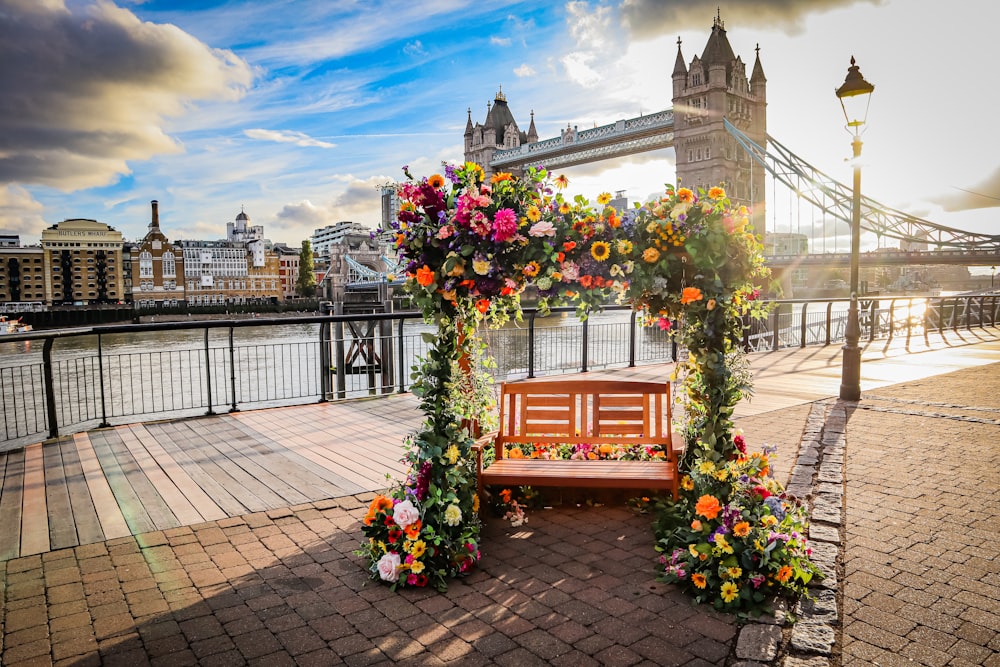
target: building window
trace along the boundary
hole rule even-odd
[[[163,276],[172,276],[176,275],[175,262],[175,257],[173,253],[167,252],[162,255]]]
[[[139,262],[139,275],[145,277],[153,277],[153,261],[151,253],[144,251],[140,253]]]

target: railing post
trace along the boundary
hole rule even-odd
[[[319,366],[321,394],[318,402],[322,403],[327,401],[327,397],[332,390],[331,376],[330,343],[329,337],[330,327],[330,323],[328,322],[321,322],[319,326]]]
[[[582,321],[582,367],[581,372],[588,372],[589,350],[589,317]]]
[[[875,340],[878,326],[877,315],[877,301],[873,299],[870,303],[869,312],[869,342],[873,342]]]
[[[205,356],[206,378],[207,395],[208,405],[207,415],[215,415],[213,408],[212,386],[211,377],[211,358],[209,344],[209,328],[205,327]]]
[[[678,359],[678,346],[676,334],[670,336],[671,344],[671,358],[672,362],[676,363]],[[679,324],[676,322],[672,322],[671,332],[676,332],[675,328]]]
[[[629,333],[629,367],[635,367],[636,349],[636,312],[633,310],[630,315],[629,324],[630,328]]]
[[[769,314],[769,324],[771,328],[771,335],[772,339],[771,344],[771,351],[777,351],[779,348],[779,336],[780,314],[780,304],[776,309]]]
[[[338,320],[334,326],[335,363],[336,373],[336,388],[337,396],[340,400],[346,398],[346,377],[344,339],[344,329],[343,322]],[[334,314],[339,316],[343,314],[343,302],[338,302],[334,304]]]
[[[826,310],[826,330],[825,345],[831,345],[832,313],[833,302],[828,302]]]
[[[390,393],[394,384],[393,374],[394,364],[392,359],[393,353],[393,348],[391,338],[391,331],[392,329],[390,320],[379,320],[378,324],[379,338],[379,346],[381,353],[380,363],[381,381],[381,393],[386,394]],[[383,312],[392,314],[393,310],[393,305],[391,300],[385,300],[383,303]]]
[[[398,348],[398,376],[399,378],[398,389],[399,394],[405,392],[405,371],[404,367],[405,343],[403,331],[404,327],[404,319],[400,316],[398,327]]]
[[[889,327],[888,336],[887,340],[891,342],[894,336],[895,322],[895,307],[896,299],[892,299],[890,302],[889,317]]]
[[[906,323],[907,333],[906,337],[907,341],[907,344],[909,344],[911,338],[912,328],[912,309],[913,301],[912,297],[908,300],[907,313]],[[925,314],[926,312],[926,301],[925,304]]]
[[[58,421],[56,407],[55,389],[53,380],[52,357],[52,350],[54,342],[54,338],[46,338],[43,347],[43,374],[45,385],[46,406],[47,416],[49,424],[49,437],[54,438],[59,435],[58,428]]]
[[[750,333],[751,321],[749,315],[742,315],[742,345],[744,353],[750,353]]]
[[[236,369],[235,358],[234,333],[234,327],[230,325],[228,334],[230,364],[231,368],[230,378],[231,384],[231,406],[230,413],[238,412],[237,401]]]
[[[972,314],[971,310],[972,302],[972,297],[965,297],[965,325],[966,330],[971,330],[971,326]]]
[[[530,312],[528,323],[528,378],[535,378],[535,319],[537,311]]]
[[[97,335],[98,359],[99,375],[98,380],[100,388],[101,412],[101,416],[102,420],[98,427],[105,428],[110,426],[106,414],[106,401],[103,380],[103,366],[102,343],[102,336],[99,332]]]
[[[802,304],[800,331],[800,348],[806,347],[807,323],[807,314],[808,302]]]

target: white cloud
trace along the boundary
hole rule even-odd
[[[501,38],[503,37],[492,36],[490,39],[490,44],[497,46],[507,47],[511,46],[512,40],[508,37]]]
[[[244,131],[245,135],[250,138],[281,143],[291,143],[298,146],[307,147],[336,148],[336,144],[331,143],[319,140],[297,131],[281,130],[249,129]]]
[[[520,78],[535,76],[536,72],[531,66],[525,63],[514,69],[513,71],[516,76]]]
[[[190,113],[192,101],[237,100],[253,80],[249,66],[231,52],[211,48],[174,26],[141,22],[134,14],[107,1],[68,8],[56,0],[45,3],[19,2],[16,14],[0,11],[0,91],[0,135],[5,138],[4,152],[0,156],[0,182],[46,185],[66,190],[106,185],[131,172],[128,161],[145,160],[157,154],[181,152],[182,146],[162,129],[166,118]]]
[[[423,56],[427,55],[422,43],[419,39],[406,44],[403,49],[404,54],[411,56]]]
[[[14,185],[0,186],[0,233],[34,236],[40,234],[42,229],[50,225],[42,218],[43,205],[34,199],[28,191],[21,187]],[[33,241],[34,239],[22,237],[21,242],[23,244]]]
[[[561,60],[566,75],[574,82],[585,87],[593,87],[598,85],[602,81],[602,76],[588,64],[595,59],[593,55],[585,52],[573,52],[564,56]]]

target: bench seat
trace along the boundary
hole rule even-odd
[[[678,455],[683,449],[682,439],[671,432],[671,399],[669,383],[610,380],[546,380],[502,384],[500,392],[500,423],[498,432],[480,438],[472,447],[476,455],[477,485],[481,498],[486,486],[536,486],[667,491],[676,499],[678,495]],[[541,448],[564,445],[598,445],[651,447],[663,452],[663,457],[650,460],[619,460],[613,459],[577,460],[509,457],[507,449],[530,445]],[[485,465],[484,449],[494,449],[494,462]]]

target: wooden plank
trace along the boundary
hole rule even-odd
[[[118,459],[108,442],[110,433],[105,431],[90,433],[90,440],[97,459],[130,531],[133,535],[157,530],[156,525],[144,508],[142,501],[129,482],[127,473],[119,463]]]
[[[309,498],[297,490],[271,471],[272,465],[277,473],[287,468],[287,462],[282,462],[276,457],[262,456],[251,447],[252,439],[233,427],[224,420],[218,420],[205,431],[218,437],[213,438],[213,446],[221,453],[247,473],[250,477],[272,493],[277,495],[286,505],[295,505],[309,502]]]
[[[7,452],[5,456],[5,473],[2,491],[0,491],[0,561],[6,561],[20,556],[22,499],[23,494],[24,456],[24,449]]]
[[[49,550],[49,525],[46,504],[45,473],[43,455],[43,444],[38,443],[24,447],[24,475],[21,526],[21,556],[42,553]]]
[[[139,424],[130,426],[131,431],[142,444],[152,459],[170,479],[173,484],[183,495],[204,521],[210,521],[221,520],[229,515],[207,494],[163,447],[153,434],[143,425]],[[185,510],[179,510],[175,512],[182,523],[186,523],[188,518]]]
[[[218,433],[211,439],[202,436],[203,428],[196,432],[190,432],[189,439],[193,442],[198,442],[198,447],[206,456],[214,461],[215,466],[235,482],[235,486],[231,486],[229,490],[246,506],[253,511],[261,511],[287,505],[280,496],[253,475],[249,473],[240,465],[239,456],[231,458],[219,443]]]
[[[147,429],[156,436],[157,440],[188,474],[213,500],[229,516],[238,516],[251,511],[261,511],[264,507],[254,502],[254,510],[246,506],[242,500],[243,494],[238,483],[214,463],[211,455],[202,451],[200,442],[187,442],[195,436],[188,425],[182,423],[147,424]]]
[[[553,461],[504,459],[495,462],[483,471],[482,480],[484,485],[517,483],[521,485],[598,488],[641,488],[672,489],[676,474],[672,463],[656,461]]]
[[[104,473],[88,433],[79,433],[74,435],[74,440],[84,476],[97,514],[99,518],[102,530],[106,539],[111,539],[127,536],[132,534],[121,508],[118,503],[108,480]]]
[[[266,459],[268,468],[299,489],[310,501],[330,497],[331,487],[319,473],[322,469],[289,449],[250,428],[239,419],[229,417],[233,427],[239,429],[245,437],[245,445]]]
[[[112,431],[104,431],[106,443],[113,453],[129,484],[142,505],[143,509],[153,524],[155,530],[162,530],[177,527],[181,525],[173,512],[127,447],[124,442],[123,435],[130,435],[130,431],[126,428],[118,428]]]
[[[62,456],[61,442],[49,443],[43,447],[46,498],[50,544],[52,550],[75,546],[79,544]]]
[[[64,475],[71,506],[78,544],[88,544],[104,541],[105,536],[84,475],[76,445],[73,438],[67,438],[61,441],[60,446]]]
[[[115,429],[116,434],[121,438],[122,444],[126,447],[131,456],[159,497],[171,513],[171,519],[178,525],[190,525],[202,522],[204,517],[178,488],[171,479],[153,458],[138,437],[136,431],[143,431],[141,426],[122,426]],[[162,526],[161,528],[175,526]]]

